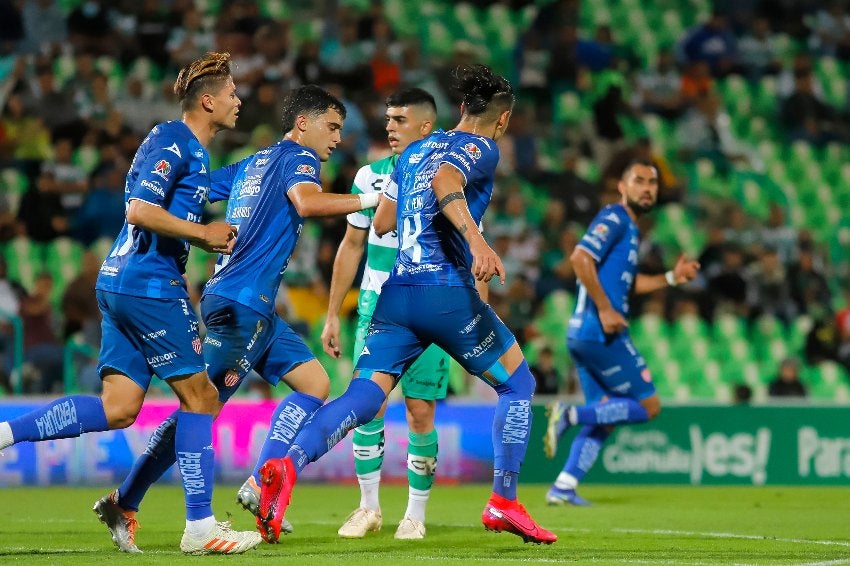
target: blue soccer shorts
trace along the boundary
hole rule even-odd
[[[491,368],[516,341],[514,336],[489,305],[483,302],[474,288],[459,287],[398,285],[385,285],[378,300],[366,338],[365,345],[356,365],[361,377],[368,377],[374,372],[386,373],[397,377],[406,372],[417,357],[431,344],[436,344],[456,360],[469,373],[479,376]]]
[[[567,343],[569,351],[576,365],[580,383],[587,404],[600,402],[604,397],[628,397],[639,401],[655,394],[655,388],[649,371],[643,357],[639,354],[626,331],[616,335],[607,342],[599,342],[568,339]]]
[[[204,295],[201,304],[202,316],[208,332],[204,341],[204,354],[210,379],[218,389],[220,402],[225,402],[235,393],[251,369],[273,386],[277,385],[281,378],[300,364],[316,358],[295,331],[277,315],[268,316],[261,314],[246,306],[232,300],[214,295]]]
[[[198,320],[187,299],[170,299],[139,297],[98,290],[96,296],[102,316],[102,339],[97,371],[101,378],[111,368],[129,377],[144,390],[148,389],[153,374],[164,380],[177,376],[190,375],[203,371],[205,367],[198,330]]]

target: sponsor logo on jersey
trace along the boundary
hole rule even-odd
[[[150,181],[143,179],[140,183],[141,186],[147,189],[157,195],[164,199],[165,193],[163,188],[158,182],[154,181]]]
[[[202,352],[202,343],[199,337],[200,336],[194,336],[192,340],[192,343],[193,349],[196,353],[200,355]]]
[[[199,159],[201,159],[204,157],[204,153],[203,149],[199,149],[194,152],[194,156]]]
[[[176,155],[180,158],[182,158],[182,155],[175,141],[172,145],[172,146],[161,148],[164,150],[170,151]]]
[[[421,160],[424,154],[420,153],[416,153],[409,156],[408,161],[411,164],[418,164]]]
[[[361,356],[366,355],[370,355],[370,352],[366,346],[364,345],[363,349],[361,352]]]
[[[159,161],[155,164],[154,168],[151,172],[161,177],[167,181],[169,175],[171,171],[171,166],[169,162],[163,159]]]
[[[207,172],[207,170],[204,163],[201,164],[201,169],[199,170],[199,174],[206,174]]]
[[[210,344],[211,346],[218,347],[218,348],[222,347],[222,342],[219,340],[207,335],[204,340],[204,344]]]
[[[301,164],[296,168],[296,173],[306,175],[315,176],[315,169],[313,166],[306,164]]]
[[[224,385],[227,387],[232,387],[239,382],[239,376],[237,372],[233,369],[229,369],[226,373],[224,379]]]
[[[604,224],[600,223],[593,228],[592,232],[599,240],[603,241],[607,240],[608,235],[610,230],[608,226]]]
[[[161,329],[156,331],[145,334],[142,335],[142,339],[147,341],[156,339],[164,336],[168,333],[165,329]]]
[[[478,146],[471,142],[469,142],[462,147],[463,151],[474,161],[480,159],[482,153]]]

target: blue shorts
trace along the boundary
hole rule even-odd
[[[366,338],[365,345],[356,365],[361,377],[369,377],[372,371],[386,373],[399,378],[429,345],[436,344],[456,360],[469,373],[479,376],[491,368],[515,342],[515,337],[488,304],[483,302],[474,288],[433,286],[385,285],[378,300]],[[498,376],[501,382],[509,376]]]
[[[576,365],[581,386],[588,404],[601,401],[603,397],[628,397],[639,401],[654,395],[656,391],[644,359],[637,351],[628,333],[616,334],[608,343],[568,339],[567,343],[569,351]]]
[[[204,354],[210,379],[219,390],[219,398],[223,403],[232,396],[252,369],[273,386],[277,385],[281,378],[300,364],[316,358],[303,341],[279,316],[269,317],[235,301],[214,295],[204,295],[201,302],[202,316],[208,332],[204,341]]]
[[[127,376],[146,391],[150,384],[151,376],[155,374],[162,379],[198,373],[205,369],[201,342],[198,332],[198,321],[188,299],[168,299],[139,297],[98,290],[96,296],[102,316],[102,339],[97,371],[102,378],[105,368],[111,368]]]

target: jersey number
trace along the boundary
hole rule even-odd
[[[418,239],[422,232],[421,212],[416,214],[403,218],[402,235],[402,240],[400,248],[402,252],[412,247],[411,258],[414,263],[421,263],[422,255],[422,249]]]

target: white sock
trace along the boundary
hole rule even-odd
[[[213,529],[215,527],[216,521],[214,516],[210,516],[203,519],[197,520],[187,520],[185,529],[188,534],[195,538],[202,538],[208,535]]]
[[[560,489],[567,490],[571,489],[576,490],[578,483],[578,479],[566,472],[561,472],[558,476],[556,480],[554,486]]]
[[[379,493],[381,470],[377,470],[366,474],[358,474],[358,480],[361,490],[361,496],[360,507],[377,511],[380,511],[379,498]]]
[[[568,408],[567,415],[567,422],[572,426],[576,426],[578,418],[577,413],[577,409],[574,405]]]
[[[10,425],[5,421],[0,422],[0,451],[14,444],[14,441]]]
[[[405,517],[409,517],[424,523],[425,521],[425,511],[430,492],[430,490],[419,490],[409,487],[409,496],[407,509],[405,513]]]

